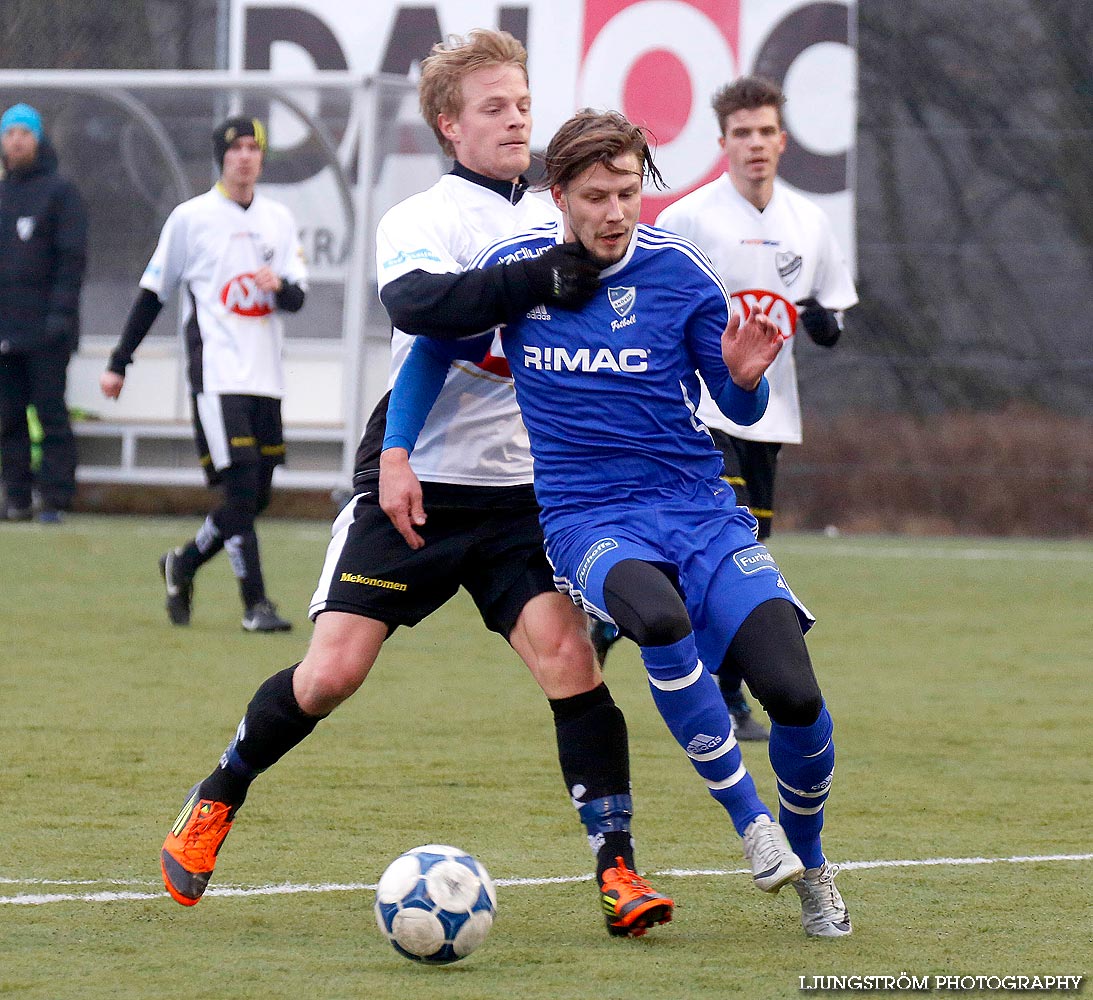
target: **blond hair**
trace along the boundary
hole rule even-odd
[[[450,119],[457,118],[463,109],[462,81],[469,74],[483,67],[512,65],[518,67],[527,81],[527,53],[522,43],[508,32],[485,29],[474,29],[465,38],[457,35],[449,35],[446,41],[434,45],[429,56],[422,61],[419,88],[419,100],[421,112],[426,122],[431,127],[446,156],[454,156],[454,146],[441,132],[438,119],[441,113]]]

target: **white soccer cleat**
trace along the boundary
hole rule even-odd
[[[793,851],[782,827],[765,815],[760,815],[746,828],[743,838],[743,847],[745,856],[752,868],[754,884],[764,892],[775,893],[787,883],[800,878],[805,874],[805,866]]]
[[[852,931],[848,910],[833,880],[840,869],[836,866],[826,862],[819,868],[807,869],[802,878],[792,882],[802,902],[802,924],[807,935],[818,937],[839,937],[849,935]]]

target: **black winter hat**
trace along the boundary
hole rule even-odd
[[[214,158],[219,168],[223,170],[223,162],[226,151],[237,138],[244,136],[253,136],[264,155],[267,148],[266,130],[260,119],[241,116],[229,118],[216,127],[213,136],[213,152]]]

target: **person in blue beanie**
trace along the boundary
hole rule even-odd
[[[0,465],[5,494],[3,520],[32,520],[35,489],[40,497],[39,521],[57,524],[75,500],[77,451],[65,399],[68,363],[78,344],[80,290],[86,263],[87,217],[83,200],[75,185],[57,173],[57,156],[43,129],[40,113],[22,102],[7,109],[0,118],[0,156],[5,174],[0,182]],[[43,431],[41,462],[36,474],[32,469],[27,407],[33,404]]]

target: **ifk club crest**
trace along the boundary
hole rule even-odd
[[[608,287],[608,296],[611,306],[620,318],[628,315],[632,310],[636,301],[636,287]]]

